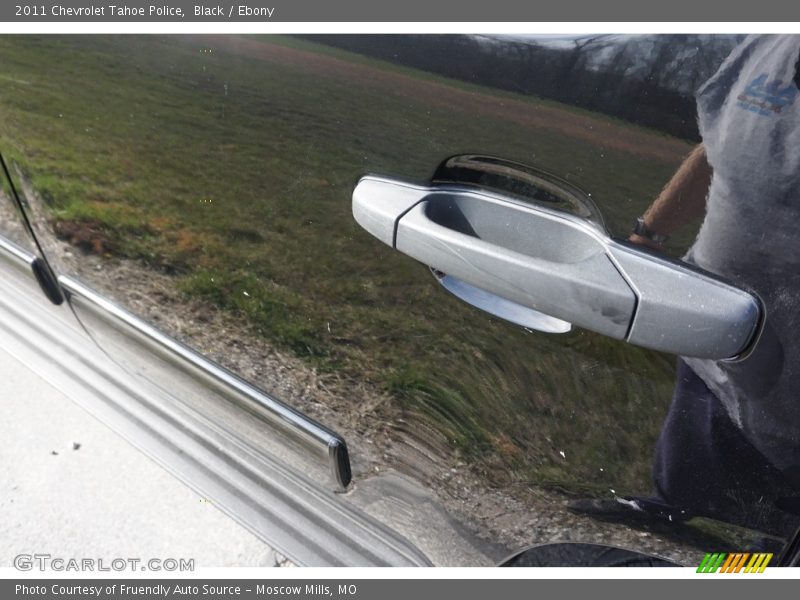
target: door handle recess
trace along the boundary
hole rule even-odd
[[[593,331],[642,346],[686,356],[721,359],[738,357],[749,348],[758,332],[762,313],[759,298],[698,269],[611,239],[599,227],[575,215],[532,204],[488,190],[455,184],[420,185],[380,176],[364,176],[353,191],[353,214],[358,223],[381,241],[435,269],[503,299]]]

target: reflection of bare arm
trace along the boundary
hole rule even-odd
[[[706,198],[713,171],[707,161],[705,149],[702,143],[694,148],[656,199],[643,216],[646,228],[656,234],[669,235],[694,220],[704,215]],[[633,242],[654,247],[659,245],[643,237],[633,234],[629,237]]]

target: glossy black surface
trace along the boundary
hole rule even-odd
[[[455,155],[490,156],[541,169],[589,193],[592,203],[566,207],[603,220],[610,233],[623,238],[698,139],[693,92],[736,44],[738,36],[604,36],[546,39],[475,36],[329,36],[297,38],[274,36],[9,36],[1,38],[0,149],[9,157],[48,258],[59,272],[75,275],[144,318],[344,435],[352,454],[355,485],[397,471],[419,483],[464,527],[505,552],[548,541],[604,542],[696,564],[705,551],[781,545],[792,530],[793,518],[761,506],[735,528],[705,517],[678,524],[668,519],[619,523],[567,510],[570,499],[651,495],[651,456],[673,391],[676,359],[580,330],[558,336],[526,330],[491,317],[458,301],[433,282],[426,268],[380,244],[353,223],[349,197],[359,176],[372,171],[424,181],[453,179],[459,166],[444,162]],[[672,238],[665,251],[680,257],[694,238],[697,224]],[[503,186],[503,175],[488,173],[474,185]]]

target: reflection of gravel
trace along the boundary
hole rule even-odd
[[[564,508],[565,496],[526,485],[510,485],[500,490],[490,488],[470,466],[456,460],[443,437],[418,422],[408,423],[389,397],[356,380],[344,380],[333,374],[321,374],[299,359],[274,348],[236,316],[180,294],[173,278],[134,261],[88,255],[51,235],[42,240],[47,254],[60,272],[73,274],[110,298],[277,397],[342,434],[349,441],[355,481],[391,469],[409,475],[433,491],[446,510],[480,537],[512,549],[550,541],[581,541],[609,544],[660,555],[687,564],[697,564],[702,554],[697,550],[666,539],[661,535],[573,515]],[[0,209],[0,234],[10,227],[7,211]],[[282,567],[291,564],[285,559],[277,560]]]

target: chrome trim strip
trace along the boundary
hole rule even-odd
[[[0,249],[4,258],[8,259],[9,264],[22,271],[32,275],[32,268],[36,259],[36,255],[23,249],[15,243],[1,236],[0,237]]]
[[[201,495],[296,564],[314,566],[430,566],[428,558],[407,539],[345,500],[350,497],[327,490],[282,457],[237,436],[234,432],[185,405],[160,388],[124,370],[96,345],[66,306],[55,307],[43,297],[25,265],[30,256],[0,238],[0,346],[37,374]],[[342,447],[334,443],[326,448],[327,455],[342,460]]]
[[[343,437],[271,396],[182,343],[170,337],[72,277],[61,275],[58,280],[72,302],[91,311],[109,325],[142,343],[165,359],[172,365],[214,387],[229,398],[251,410],[256,408],[258,415],[316,452],[322,460],[327,460],[333,480],[339,490],[345,490],[351,481],[351,470],[347,445]]]

